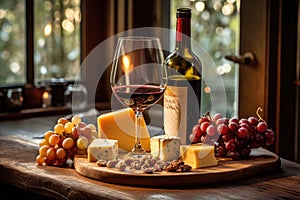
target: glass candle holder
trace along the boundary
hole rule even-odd
[[[23,101],[22,88],[12,88],[14,89],[9,89],[7,93],[7,98],[9,103],[8,108],[8,110],[13,111],[20,111],[22,108]]]
[[[52,96],[50,90],[45,90],[43,93],[42,98],[42,102],[43,102],[42,106],[43,108],[50,107],[52,103]]]
[[[73,110],[77,111],[78,110],[82,110],[86,108],[87,106],[87,91],[86,87],[82,84],[69,84],[65,92],[65,100],[66,106],[67,106]]]

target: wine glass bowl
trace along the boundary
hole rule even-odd
[[[130,154],[135,156],[137,155],[146,154],[140,142],[140,125],[142,117],[142,112],[146,109],[157,103],[161,98],[166,88],[166,70],[164,64],[164,59],[160,42],[160,39],[156,37],[144,37],[141,36],[137,37],[125,37],[119,38],[116,48],[110,79],[112,90],[117,99],[124,105],[134,110],[135,114],[136,131],[135,132],[135,144]]]

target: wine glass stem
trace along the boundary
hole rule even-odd
[[[141,128],[142,112],[140,111],[136,111],[135,116],[135,125],[136,123],[135,130],[135,145],[133,151],[138,152],[144,152],[144,150],[140,142],[141,136]]]

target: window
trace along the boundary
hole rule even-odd
[[[8,0],[0,2],[0,64],[1,68],[0,79],[0,85],[8,83],[24,83],[26,78],[26,46],[25,48],[26,42],[25,29],[26,25],[25,20],[25,0],[13,1]]]
[[[27,0],[5,0],[0,2],[0,62],[1,68],[0,81],[1,87],[9,84],[23,84],[29,82],[35,83],[53,78],[63,78],[67,80],[74,79],[77,74],[80,67],[80,59],[81,55],[80,46],[80,25],[81,19],[80,0],[39,0],[35,1]],[[29,78],[32,70],[33,72],[33,78]],[[33,52],[29,51],[33,48]],[[31,38],[33,34],[33,41]]]
[[[81,19],[80,0],[49,0],[47,1],[34,1],[34,61],[35,81],[39,81],[54,78],[74,79],[80,67],[80,25]]]
[[[238,47],[239,43],[239,14],[238,12],[239,0],[226,0],[204,1],[178,0],[171,0],[171,25],[170,29],[176,30],[176,8],[181,7],[189,7],[192,9],[191,30],[191,37],[201,45],[208,53],[212,58],[216,65],[217,73],[223,78],[226,95],[226,105],[221,105],[226,107],[226,116],[237,116],[238,94],[238,66],[230,61],[224,58],[225,55],[235,55],[239,51]],[[203,106],[205,106],[204,111],[210,109],[210,97],[209,93],[204,92],[203,97]]]

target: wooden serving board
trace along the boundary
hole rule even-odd
[[[127,171],[122,172],[117,169],[104,167],[100,167],[94,162],[88,162],[86,155],[76,155],[74,159],[74,165],[77,172],[86,177],[104,182],[122,185],[127,185],[145,187],[179,187],[200,185],[207,184],[227,182],[252,177],[264,173],[276,170],[280,167],[280,158],[275,154],[262,148],[257,149],[252,149],[249,159],[245,160],[234,161],[227,159],[219,159],[217,166],[206,167],[198,169],[194,169],[190,172],[165,172],[165,171],[152,174],[146,174],[141,171],[135,173]]]

